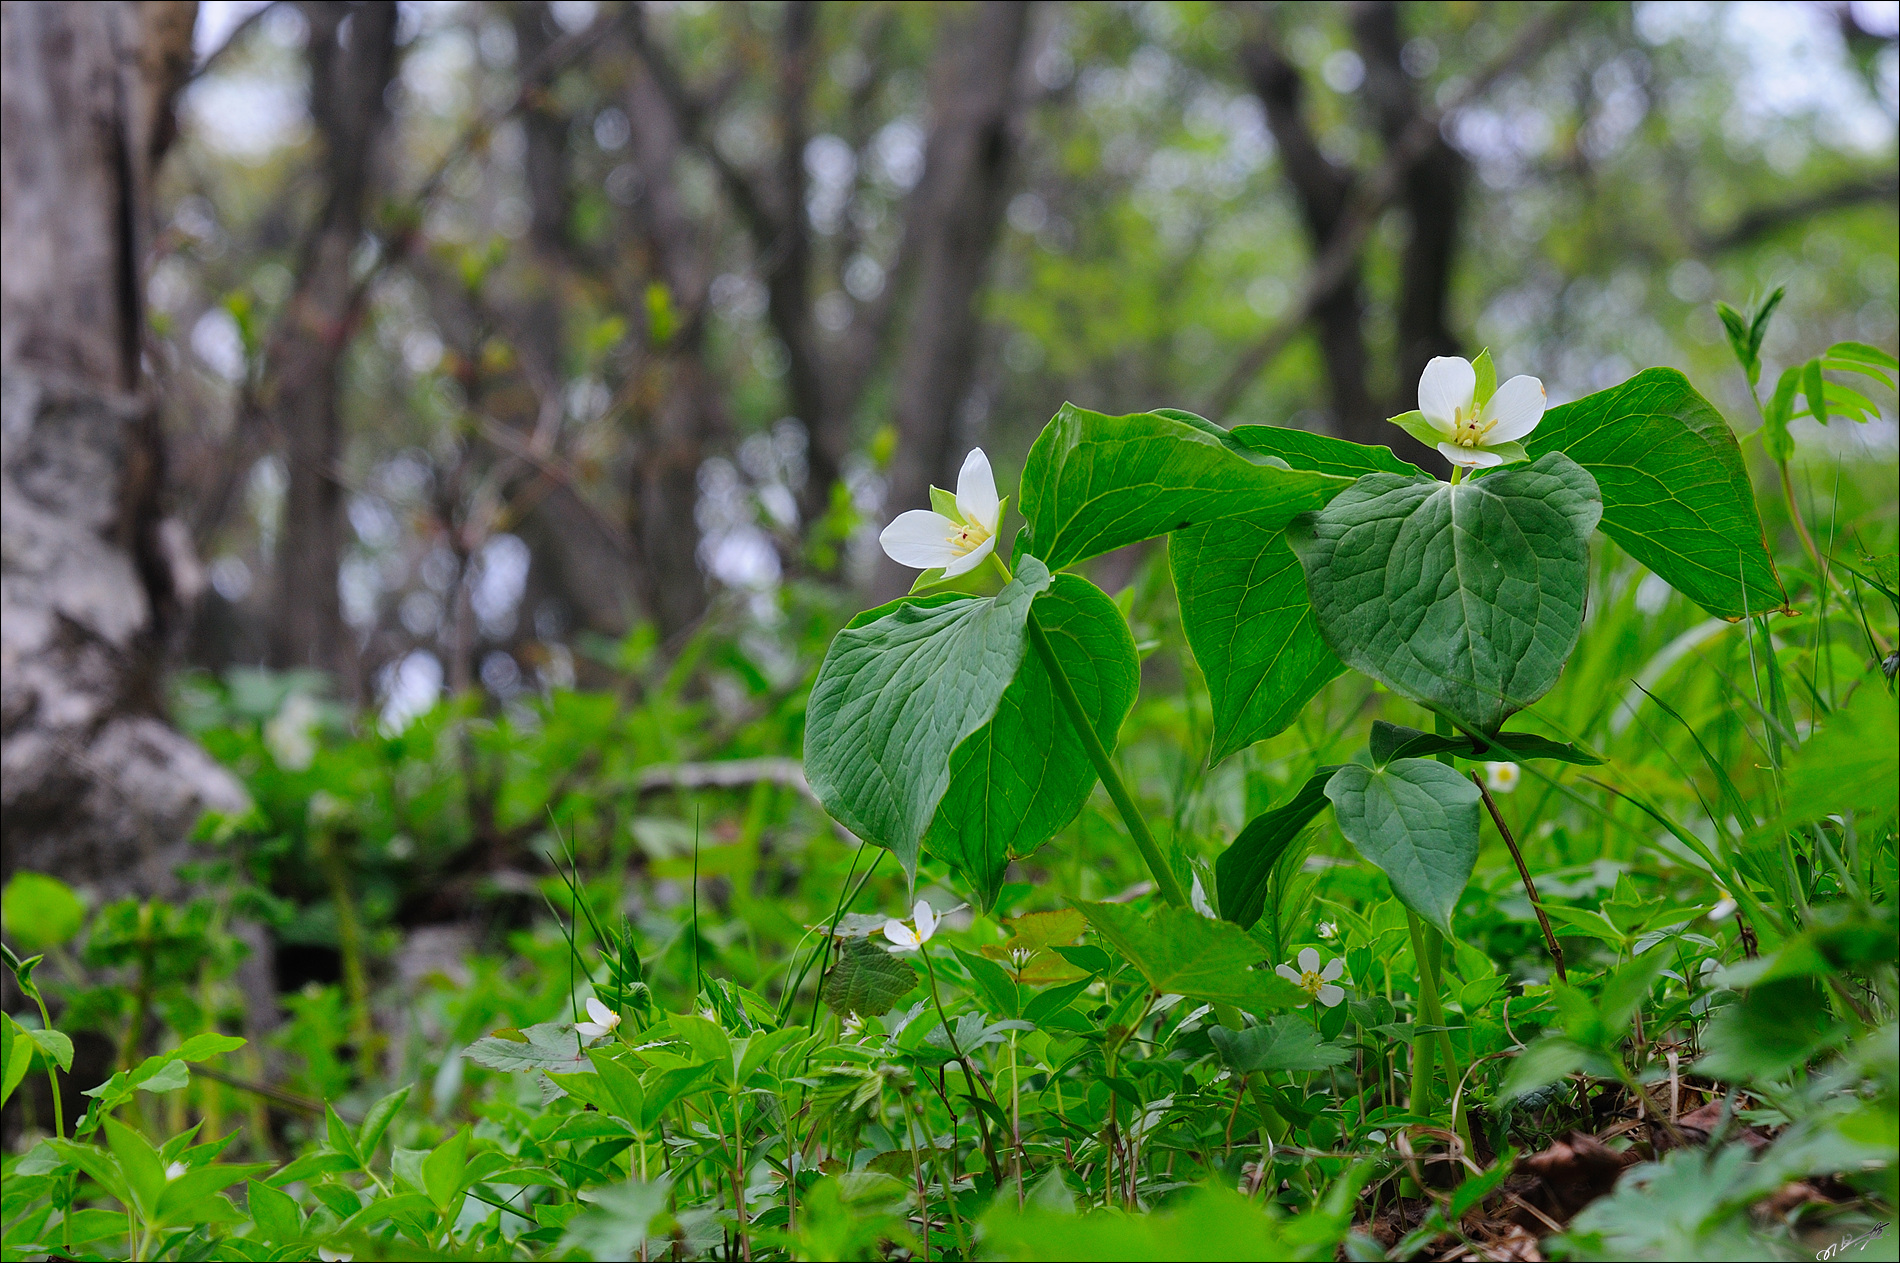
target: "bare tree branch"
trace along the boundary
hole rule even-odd
[[[1199,411],[1217,420],[1229,411],[1255,378],[1301,333],[1306,323],[1354,265],[1360,251],[1379,218],[1401,192],[1404,174],[1434,142],[1444,121],[1485,93],[1497,80],[1534,62],[1590,11],[1588,5],[1565,1],[1527,21],[1507,49],[1470,79],[1442,108],[1422,110],[1387,154],[1386,159],[1355,192],[1343,226],[1310,269],[1293,311],[1242,354],[1228,374],[1203,402]]]
[[[1727,228],[1717,232],[1701,234],[1696,244],[1697,253],[1711,255],[1746,247],[1784,227],[1828,212],[1876,202],[1891,202],[1900,196],[1900,172],[1890,170],[1864,176],[1778,204],[1754,208],[1741,215]]]

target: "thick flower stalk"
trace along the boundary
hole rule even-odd
[[[961,468],[955,497],[932,487],[932,510],[912,509],[897,516],[881,533],[878,540],[888,556],[903,565],[927,571],[941,569],[946,580],[968,573],[993,554],[1003,509],[988,458],[979,447],[970,452]]]

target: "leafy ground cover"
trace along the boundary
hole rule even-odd
[[[1030,455],[1008,567],[852,619],[823,591],[785,588],[769,622],[735,607],[670,655],[640,637],[598,651],[620,684],[487,710],[462,698],[394,732],[323,701],[319,680],[248,673],[181,683],[178,713],[250,787],[253,811],[205,823],[188,899],[88,906],[54,877],[22,873],[5,890],[7,957],[22,1001],[5,1023],[4,1085],[19,1141],[4,1158],[7,1258],[1742,1258],[1892,1254],[1900,1103],[1895,964],[1894,468],[1797,458],[1785,435],[1802,408],[1841,424],[1862,414],[1841,374],[1885,366],[1837,346],[1762,394],[1761,443],[1745,451],[1682,377],[1657,370],[1557,411],[1455,495],[1384,453],[1260,426],[1227,435],[1184,413],[1109,418],[1065,408]],[[1164,534],[1123,593],[1086,580],[1088,558]],[[1768,307],[1729,322],[1750,380]],[[1377,579],[1411,564],[1426,576],[1381,605]],[[1497,387],[1478,362],[1472,415]]]

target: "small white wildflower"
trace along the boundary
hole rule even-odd
[[[979,447],[969,453],[959,475],[957,490],[953,500],[933,490],[933,503],[954,511],[955,516],[935,510],[913,509],[900,514],[880,534],[879,541],[887,555],[902,565],[922,570],[942,568],[946,580],[967,573],[993,554],[1003,507],[988,458]]]
[[[1335,940],[1338,936],[1339,931],[1336,923],[1329,921],[1319,923],[1317,927],[1317,934],[1322,940],[1329,941]]]
[[[172,1161],[165,1169],[165,1179],[169,1182],[174,1181],[186,1173],[190,1168],[183,1161]]]
[[[914,930],[903,922],[895,919],[887,920],[883,928],[884,935],[896,951],[914,951],[933,937],[940,920],[927,901],[919,899],[914,906],[913,913]]]
[[[591,1020],[577,1023],[575,1030],[583,1040],[591,1042],[609,1034],[617,1028],[622,1019],[620,1014],[610,1009],[595,998],[589,998],[585,1005]]]
[[[1720,898],[1717,904],[1708,914],[1708,919],[1713,922],[1720,922],[1737,912],[1738,904],[1727,890],[1718,888]]]
[[[1516,788],[1521,776],[1521,770],[1515,762],[1493,762],[1483,763],[1483,770],[1486,788],[1495,793],[1510,793]]]
[[[1540,379],[1524,375],[1510,378],[1481,403],[1476,399],[1477,374],[1473,364],[1459,357],[1434,357],[1428,364],[1419,381],[1419,412],[1436,441],[1437,450],[1455,465],[1471,468],[1496,466],[1504,463],[1507,453],[1488,449],[1506,447],[1518,459],[1524,459],[1514,444],[1537,428],[1547,406],[1546,392]]]
[[[1320,954],[1313,947],[1301,950],[1298,960],[1299,970],[1284,964],[1277,966],[1276,972],[1303,990],[1325,1007],[1336,1007],[1345,997],[1345,991],[1334,982],[1343,974],[1343,962],[1336,958],[1328,962],[1322,967]]]

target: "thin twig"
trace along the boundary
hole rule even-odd
[[[324,1112],[323,1102],[272,1086],[251,1081],[199,1064],[194,1064],[191,1072],[230,1087],[259,1096],[282,1106],[320,1117]]]
[[[1529,900],[1541,926],[1560,981],[1567,983],[1563,954],[1540,900],[1532,878],[1511,832],[1478,774],[1474,770],[1472,778],[1491,817],[1509,849],[1520,875]]]

